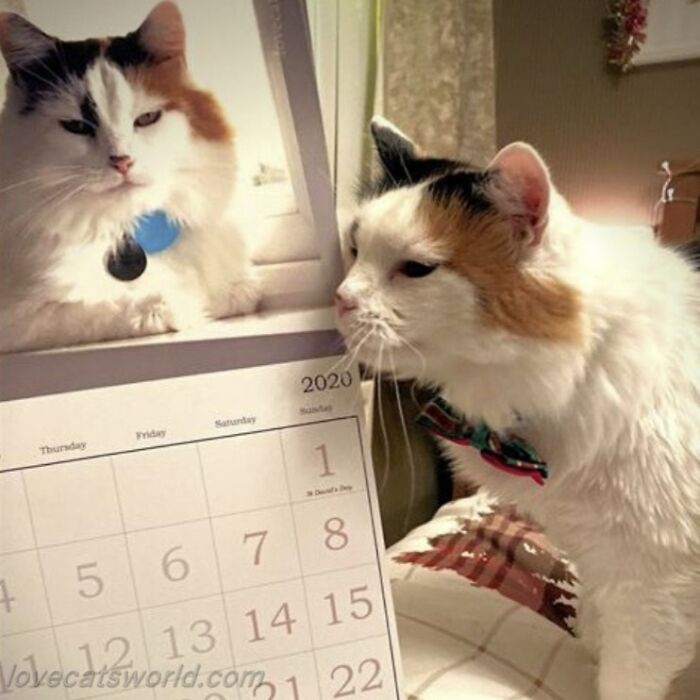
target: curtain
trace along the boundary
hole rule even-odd
[[[492,0],[384,0],[382,28],[383,44],[382,69],[382,87],[383,113],[426,150],[440,155],[460,158],[478,164],[484,164],[494,155],[496,144],[495,111],[495,81]]]

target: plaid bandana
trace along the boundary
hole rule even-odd
[[[416,419],[416,423],[425,428],[431,433],[459,445],[470,446],[478,450],[483,460],[494,467],[512,475],[530,477],[539,485],[543,485],[548,475],[548,468],[546,463],[540,459],[535,450],[529,443],[511,434],[501,435],[490,429],[485,423],[471,424],[441,397],[435,397]]]

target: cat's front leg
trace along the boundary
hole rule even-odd
[[[697,616],[698,578],[675,573],[655,580],[617,582],[604,587],[596,597],[600,613],[601,648],[598,685],[601,700],[666,700],[674,680],[692,661],[698,636]]]
[[[229,315],[240,315],[252,313],[257,310],[261,300],[262,292],[260,280],[252,273],[231,284],[228,291],[229,305]]]
[[[211,293],[208,307],[211,317],[221,319],[250,314],[258,309],[262,296],[262,289],[260,280],[251,272],[233,281],[227,281],[223,284],[216,291]]]

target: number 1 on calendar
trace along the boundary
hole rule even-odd
[[[328,456],[328,451],[327,446],[325,443],[316,447],[315,449],[321,456],[323,467],[323,469],[320,475],[322,478],[326,477],[335,476],[335,472],[331,471],[330,462]]]

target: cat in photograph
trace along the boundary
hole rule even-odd
[[[5,107],[0,115],[0,352],[56,347],[192,328],[208,320],[253,312],[260,297],[244,238],[230,211],[236,172],[233,132],[214,97],[192,84],[186,69],[184,24],[179,10],[173,2],[160,2],[137,30],[125,36],[67,42],[48,35],[17,14],[0,13],[0,48],[10,71]],[[144,231],[148,245],[136,236]]]
[[[550,536],[574,561],[583,586],[578,633],[597,660],[600,700],[665,700],[674,680],[692,661],[700,629],[700,281],[689,251],[672,250],[656,241],[649,229],[598,226],[576,216],[552,184],[547,166],[531,146],[517,142],[501,150],[486,169],[423,154],[404,134],[382,119],[375,119],[372,129],[383,172],[361,201],[344,238],[350,268],[336,295],[338,323],[350,351],[376,370],[438,388],[442,406],[473,425],[484,424],[497,436],[516,436],[535,451],[541,472],[519,472],[450,439],[440,439],[457,476],[478,482],[503,502],[513,502],[543,524]]]

